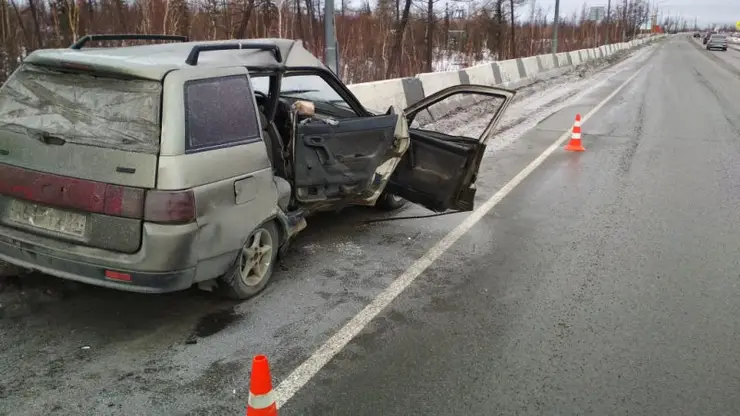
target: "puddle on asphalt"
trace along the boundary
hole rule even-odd
[[[188,339],[188,343],[195,343],[198,338],[204,338],[215,334],[221,331],[237,320],[239,317],[235,312],[233,307],[229,307],[208,314],[202,317],[198,322],[194,331]]]

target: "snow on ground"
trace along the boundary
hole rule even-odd
[[[495,131],[495,135],[488,144],[486,154],[487,156],[509,145],[552,113],[559,111],[567,106],[570,98],[585,95],[600,87],[610,76],[650,53],[655,46],[649,46],[635,52],[628,58],[614,64],[618,57],[578,66],[564,75],[549,79],[518,90],[514,101],[503,116]],[[446,117],[440,118],[431,123],[422,123],[424,128],[444,132],[451,134],[477,138],[490,120],[490,116],[499,103],[492,100],[484,100],[477,103],[463,111],[450,112]],[[613,63],[612,68],[606,68]]]
[[[455,71],[474,66],[497,61],[497,55],[486,49],[484,49],[477,58],[459,52],[449,51],[435,51],[436,58],[433,62],[433,71],[436,72]]]

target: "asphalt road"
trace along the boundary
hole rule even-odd
[[[436,415],[552,414],[737,415],[740,400],[740,209],[740,76],[719,65],[713,56],[731,62],[722,52],[704,52],[685,38],[667,41],[646,63],[640,74],[583,125],[586,153],[555,152],[427,270],[281,409],[281,415]],[[552,142],[566,129],[572,112],[592,107],[598,96],[580,101],[577,106],[562,110],[520,139],[531,143]]]
[[[576,112],[586,114],[631,76],[638,75],[584,124],[586,154],[556,152],[430,266],[347,346],[288,400],[280,415],[542,414],[709,413],[738,408],[737,327],[733,316],[738,236],[733,203],[739,199],[733,180],[740,170],[733,167],[740,137],[740,80],[726,70],[740,65],[722,52],[704,52],[683,38],[641,49],[625,60],[582,69],[523,90],[505,117],[502,131],[486,157],[478,182],[480,206],[569,128]],[[78,285],[39,275],[0,283],[0,345],[0,415],[206,415],[241,414],[246,404],[250,359],[256,353],[269,355],[276,387],[318,349],[465,218],[462,214],[434,218],[365,223],[382,215],[366,208],[313,218],[263,294],[245,303],[226,302],[196,290],[163,296],[144,296]],[[423,209],[412,206],[392,216],[427,215]]]

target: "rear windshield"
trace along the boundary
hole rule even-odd
[[[103,77],[76,72],[65,72],[30,64],[25,64],[15,72],[0,90],[0,129],[15,131],[35,139],[51,136],[75,143],[142,153],[159,153],[161,83],[157,81]]]
[[[712,35],[711,39],[712,38],[714,40],[724,40],[726,37],[723,35]]]

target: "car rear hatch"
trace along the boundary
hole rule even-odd
[[[727,45],[727,41],[726,37],[722,36],[712,36],[708,42],[712,45],[721,46],[725,46]]]
[[[155,187],[159,148],[162,83],[158,81],[94,73],[78,65],[52,67],[28,64],[22,65],[0,89],[0,221],[2,225],[53,238],[65,247],[67,242],[127,253],[135,252],[140,248],[145,206],[146,190]]]

